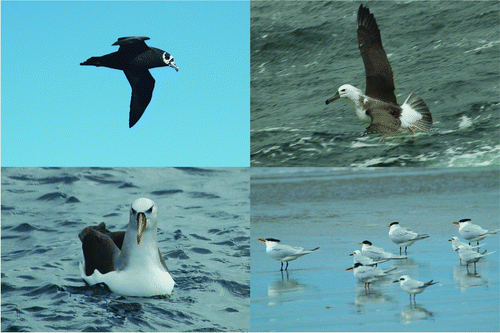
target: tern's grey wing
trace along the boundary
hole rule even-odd
[[[395,88],[394,86],[392,69],[382,45],[380,31],[374,17],[366,7],[361,4],[358,11],[357,24],[357,28],[358,44],[365,68],[366,80],[366,95],[393,104],[397,104],[397,100],[394,92]]]
[[[415,238],[417,235],[417,233],[405,228],[398,228],[394,233],[394,235],[401,238],[410,239]]]
[[[317,249],[305,250],[301,247],[294,247],[287,245],[277,244],[272,250],[267,253],[271,258],[282,261],[289,261],[297,259],[299,257],[309,253]]]
[[[464,235],[473,236],[479,236],[484,235],[488,233],[488,231],[477,225],[471,224],[469,224],[460,230]]]
[[[425,287],[423,282],[416,280],[410,279],[412,280],[406,281],[405,285],[406,284],[409,288],[414,289],[418,289],[424,287]]]
[[[376,248],[375,249],[371,248],[363,251],[363,254],[368,257],[373,259],[384,258],[384,251],[380,249]]]

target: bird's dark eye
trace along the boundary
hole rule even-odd
[[[148,213],[152,213],[153,207],[153,205],[149,210],[145,211]]]

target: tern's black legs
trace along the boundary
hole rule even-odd
[[[281,262],[281,267],[280,271],[283,271],[283,262]],[[288,261],[285,268],[285,272],[287,270],[289,262],[288,264]]]

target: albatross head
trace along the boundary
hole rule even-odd
[[[137,226],[137,245],[141,245],[142,240],[146,229],[156,228],[157,222],[157,208],[156,204],[152,200],[145,198],[139,198],[133,202],[130,212],[130,224]]]
[[[331,98],[326,101],[327,105],[332,102],[340,98],[348,98],[354,101],[358,100],[361,95],[363,95],[362,91],[359,89],[355,87],[348,84],[345,84],[340,87],[335,95]]]

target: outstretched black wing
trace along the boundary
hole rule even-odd
[[[130,69],[124,70],[124,72],[132,88],[132,93],[130,105],[129,122],[129,126],[130,128],[136,124],[142,116],[152,97],[155,81],[148,70],[135,67],[131,67]]]

